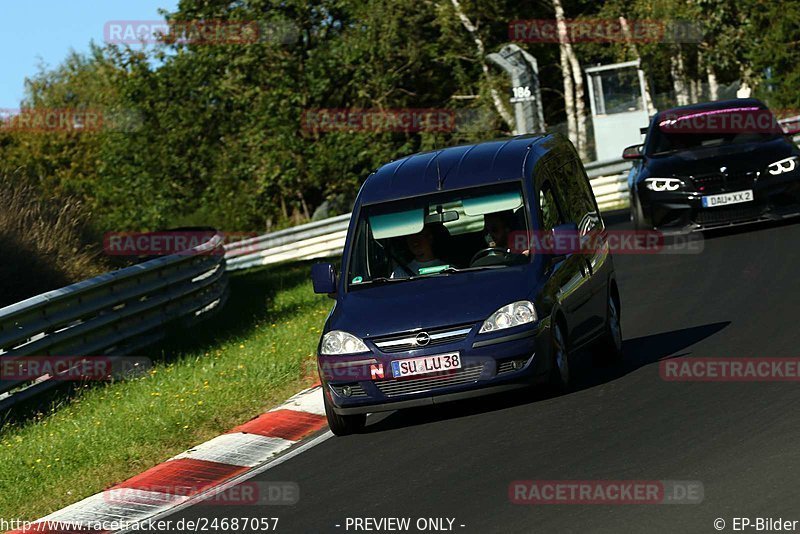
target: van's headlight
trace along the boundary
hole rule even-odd
[[[656,192],[671,191],[675,191],[681,188],[683,184],[682,180],[675,178],[649,178],[645,180],[645,186],[649,189]]]
[[[325,334],[322,339],[320,354],[325,355],[339,355],[354,354],[368,352],[369,350],[362,340],[352,334],[342,331],[334,330]]]
[[[537,321],[538,317],[533,303],[529,301],[518,301],[500,308],[484,321],[479,333],[486,333],[530,323]]]

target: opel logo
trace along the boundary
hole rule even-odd
[[[430,337],[428,333],[426,332],[421,332],[419,333],[418,333],[415,339],[417,347],[418,346],[424,346],[428,345],[430,341]]]

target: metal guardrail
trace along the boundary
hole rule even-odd
[[[350,218],[350,213],[305,224],[225,245],[225,252],[228,270],[236,270],[288,260],[296,260],[330,256],[342,249]]]
[[[162,338],[168,325],[177,323],[190,324],[202,318],[223,305],[228,295],[228,288],[222,234],[216,234],[207,242],[185,253],[161,257],[42,294],[0,309],[0,363],[3,369],[12,369],[16,359],[24,357],[67,356],[102,356],[110,359],[133,355],[137,350]],[[22,376],[6,373],[0,384],[0,411],[58,384],[57,376]]]

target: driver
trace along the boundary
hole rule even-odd
[[[413,275],[418,275],[420,268],[441,266],[446,264],[435,257],[433,250],[434,240],[434,235],[430,226],[426,225],[419,233],[410,235],[406,237],[406,243],[413,256],[413,260],[407,264],[408,269],[412,271]],[[404,278],[410,275],[402,266],[397,266],[391,275],[391,278]]]
[[[486,238],[487,244],[491,247],[500,248],[510,252],[515,252],[513,243],[510,242],[515,220],[514,215],[512,211],[497,212],[489,213],[484,216],[484,229],[486,233]],[[530,250],[526,248],[518,252],[526,256],[530,254]]]

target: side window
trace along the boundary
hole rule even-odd
[[[564,221],[561,211],[552,186],[549,182],[544,182],[539,193],[539,211],[543,230],[550,230],[563,223]]]
[[[604,226],[598,210],[594,193],[589,180],[582,163],[578,160],[574,160],[576,167],[576,174],[578,183],[588,214],[588,221],[585,230],[589,231],[593,229],[603,228]]]
[[[349,282],[358,277],[365,279],[370,279],[376,276],[387,276],[391,273],[389,262],[386,251],[378,244],[373,240],[371,230],[368,224],[363,220],[359,222],[353,242],[353,251],[350,256],[351,258],[351,263],[349,267]]]
[[[562,197],[565,205],[567,219],[577,224],[582,231],[590,230],[595,226],[598,219],[592,192],[586,176],[578,159],[572,158],[553,172],[553,178],[557,181],[559,190],[563,193]]]

